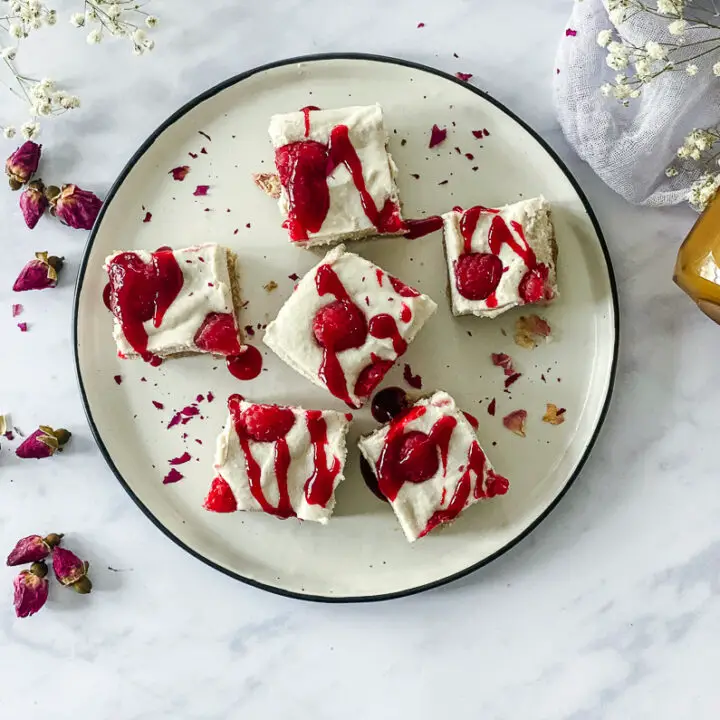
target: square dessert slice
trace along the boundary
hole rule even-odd
[[[359,440],[359,449],[375,474],[380,492],[390,503],[408,540],[412,542],[427,534],[440,525],[451,522],[471,504],[506,493],[509,485],[507,479],[495,473],[479,444],[473,427],[448,394],[440,390],[430,397],[422,399],[396,416],[387,424]]]
[[[303,277],[276,317],[267,327],[263,341],[286,363],[317,385],[324,387],[351,407],[359,408],[437,308],[433,301],[360,256],[347,252],[342,244],[327,254],[323,260]]]
[[[205,244],[178,250],[163,247],[156,251],[119,251],[107,257],[104,267],[109,279],[104,294],[105,303],[114,315],[114,334],[119,356],[125,358],[141,357],[148,362],[158,364],[165,358],[196,353],[208,353],[227,356],[240,354],[244,348],[237,320],[237,312],[240,304],[235,255],[227,248],[214,244]]]
[[[397,187],[395,183],[396,168],[387,149],[388,137],[384,127],[382,108],[378,105],[326,110],[310,107],[297,112],[272,116],[268,130],[275,150],[275,161],[281,184],[279,207],[291,241],[307,247],[377,235],[398,235],[404,232]]]
[[[471,314],[481,317],[494,317],[516,306],[551,301],[557,294],[556,264],[557,248],[549,206],[542,196],[495,209],[476,206],[463,211],[459,207],[444,215],[444,242],[449,274],[449,287],[453,315]]]
[[[240,395],[232,395],[228,401],[229,418],[217,441],[214,469],[216,475],[205,503],[206,509],[218,512],[231,512],[237,510],[261,511],[282,518],[295,517],[327,524],[335,504],[335,490],[344,477],[343,473],[346,456],[345,438],[352,416],[333,411],[305,410],[301,408],[258,404],[245,401]]]

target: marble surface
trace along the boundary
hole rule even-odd
[[[12,569],[4,570],[0,622],[0,691],[3,717],[134,720],[315,717],[353,719],[446,716],[489,719],[716,718],[720,705],[716,676],[720,661],[720,494],[717,489],[717,412],[711,395],[720,382],[717,358],[720,330],[696,311],[670,280],[675,253],[694,216],[688,209],[645,210],[629,206],[604,185],[568,150],[555,121],[550,92],[556,47],[570,11],[570,1],[370,0],[355,5],[327,0],[278,0],[274,3],[178,0],[153,4],[162,19],[153,56],[133,59],[124,43],[91,48],[64,21],[27,44],[23,70],[64,80],[84,101],[83,109],[46,125],[44,180],[77,182],[103,194],[140,142],[172,111],[206,87],[256,64],[299,53],[350,50],[393,54],[449,70],[475,73],[475,81],[531,123],[568,163],[588,195],[606,235],[617,274],[621,303],[622,341],[616,394],[604,430],[583,473],[560,505],[533,534],[499,560],[462,581],[422,595],[380,604],[329,606],[284,599],[247,587],[201,564],[164,537],[135,506],[106,467],[88,431],[75,382],[70,331],[73,282],[87,234],[45,222],[32,234],[24,228],[11,192],[0,193],[2,251],[0,297],[2,340],[1,410],[27,431],[40,422],[67,426],[75,435],[65,456],[41,462],[17,461],[6,441],[0,453],[0,547],[8,551],[18,536],[64,530],[69,545],[91,561],[95,591],[87,598],[53,587],[50,605],[34,618],[16,621],[11,606]],[[10,315],[12,279],[31,253],[42,248],[67,257],[67,267],[58,289],[21,297],[30,331],[22,335]],[[22,117],[3,94],[0,121]],[[75,2],[58,3],[67,13]]]

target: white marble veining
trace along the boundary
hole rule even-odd
[[[0,679],[2,717],[116,720],[220,720],[239,718],[427,718],[436,716],[501,720],[717,718],[720,702],[716,676],[720,661],[720,498],[716,455],[720,329],[704,318],[670,281],[675,252],[694,217],[688,209],[633,209],[606,187],[566,148],[551,107],[553,60],[569,14],[570,1],[374,0],[353,4],[331,0],[278,0],[274,3],[178,0],[154,5],[163,22],[154,55],[135,59],[124,44],[91,49],[64,23],[30,41],[24,70],[61,77],[84,101],[83,109],[46,125],[44,180],[75,181],[103,194],[140,142],[172,111],[206,87],[257,64],[297,53],[350,50],[398,55],[449,70],[475,73],[475,81],[531,123],[567,161],[591,200],[607,238],[619,282],[623,328],[618,381],[607,423],[581,477],[549,518],[513,551],[467,579],[422,595],[381,604],[330,606],[284,599],[247,587],[201,564],[165,538],[133,504],[104,463],[87,429],[74,378],[70,328],[73,282],[87,236],[44,220],[34,234],[24,229],[13,193],[1,192],[0,324],[3,343],[0,408],[25,430],[40,422],[67,426],[75,435],[65,455],[44,462],[17,461],[5,441],[0,456],[0,547],[6,553],[18,537],[34,532],[65,531],[68,545],[90,560],[95,591],[87,598],[53,587],[49,605],[35,618],[16,621],[11,606],[12,569],[4,570],[0,593]],[[18,270],[36,249],[66,256],[67,266],[58,289],[14,297],[9,288]],[[21,335],[10,315],[10,303],[21,300],[31,331]],[[13,111],[3,94],[0,117]]]

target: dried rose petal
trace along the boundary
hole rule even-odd
[[[50,197],[50,205],[52,214],[56,216],[65,224],[76,229],[91,230],[103,204],[101,200],[92,192],[86,191],[73,184],[63,185],[59,194]]]
[[[9,178],[10,189],[17,190],[23,185],[29,182],[33,175],[37,170],[40,159],[42,146],[28,140],[6,159],[6,173]]]
[[[523,374],[516,372],[507,377],[504,384],[507,389],[518,380]]]
[[[35,252],[35,259],[28,262],[21,271],[13,286],[13,290],[17,292],[32,290],[38,290],[55,287],[58,280],[58,272],[62,269],[63,263],[63,258],[59,258],[55,256],[48,256],[48,252]]]
[[[516,344],[526,349],[534,349],[538,344],[538,338],[546,338],[550,337],[552,331],[550,325],[542,318],[537,315],[532,315],[528,316],[522,316],[515,322],[515,332],[514,339]]]
[[[20,196],[19,203],[26,224],[29,229],[34,229],[40,219],[45,212],[48,206],[48,200],[45,194],[45,188],[42,181],[38,180],[30,183]]]
[[[22,442],[15,451],[17,456],[24,459],[32,458],[37,459],[48,457],[61,450],[71,437],[71,433],[64,429],[53,430],[50,426],[41,426]]]
[[[52,551],[52,560],[54,573],[58,581],[65,586],[70,587],[80,594],[86,594],[91,591],[92,585],[87,575],[89,564],[87,561],[83,561],[76,555],[72,552],[62,547],[55,547]]]
[[[6,562],[7,566],[14,566],[27,563],[37,562],[47,557],[50,553],[53,547],[60,543],[62,535],[55,534],[51,534],[44,538],[38,535],[33,535],[20,539],[8,556]]]
[[[193,193],[194,196],[205,196],[208,194],[209,186],[210,185],[198,185]]]
[[[503,368],[505,375],[509,377],[516,373],[513,363],[512,358],[508,355],[504,353],[491,353],[491,359],[494,365]]]
[[[278,199],[281,194],[281,185],[279,175],[272,173],[254,173],[253,176],[254,183],[266,194],[274,199]]]
[[[20,618],[31,616],[40,610],[47,600],[49,584],[46,577],[47,567],[42,563],[34,563],[31,570],[22,570],[13,582],[14,588],[14,604],[16,616]]]
[[[26,322],[21,322],[17,324],[17,325],[21,332],[27,332],[28,330],[28,326]]]
[[[484,136],[483,130],[474,130],[472,131],[471,131],[473,136],[476,138],[483,138]]]
[[[12,316],[15,317],[19,316],[21,314],[23,310],[23,306],[17,303],[12,305]]]
[[[152,400],[152,404],[158,409],[160,410],[164,409],[164,404],[158,401]]]
[[[180,465],[186,463],[192,459],[192,456],[186,451],[180,456],[169,460],[169,464],[173,466]]]
[[[558,408],[554,403],[546,403],[546,412],[543,417],[543,421],[552,425],[561,425],[565,420],[566,408]]]
[[[190,171],[190,166],[184,165],[173,168],[168,174],[172,174],[174,181],[183,181],[187,175]]]
[[[423,22],[419,22],[417,26],[418,29],[423,28],[425,27],[425,23]]]
[[[148,211],[147,211],[144,217],[142,222],[145,223],[149,223],[152,219],[152,213]]]
[[[179,481],[185,477],[177,470],[174,466],[163,479],[163,484],[171,484]]]
[[[437,124],[434,124],[431,130],[431,136],[429,144],[429,148],[432,148],[442,143],[446,139],[448,130],[439,128]]]
[[[272,280],[262,286],[268,293],[273,292],[276,288],[277,290],[278,284],[274,280]]]
[[[474,75],[470,73],[456,72],[455,75],[457,78],[463,81],[469,81],[473,76]]]
[[[577,35],[577,31],[573,29],[569,28],[567,28],[565,33],[566,37],[574,37]]]
[[[206,398],[208,403],[212,402],[214,399],[214,394],[210,391],[208,391]]]
[[[411,387],[418,389],[422,389],[422,379],[420,375],[413,375],[412,370],[410,365],[406,363],[404,366],[404,370],[403,375],[405,382]]]
[[[520,409],[522,410],[517,410],[510,413],[503,418],[503,423],[505,427],[517,435],[522,437],[526,437],[525,430],[525,424],[527,416],[527,411]]]
[[[489,404],[487,410],[489,415],[494,416],[495,416],[496,412],[496,401],[494,398]]]

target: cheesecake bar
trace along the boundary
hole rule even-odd
[[[120,251],[108,256],[104,266],[108,279],[103,299],[115,318],[113,332],[119,356],[123,358],[141,358],[154,364],[171,357],[197,353],[209,353],[225,356],[238,355],[244,348],[237,317],[240,301],[235,255],[227,248],[214,244],[205,244],[178,250],[163,247],[156,251]]]
[[[453,314],[493,318],[514,307],[537,303],[547,303],[557,296],[556,260],[557,248],[549,206],[544,198],[538,197],[495,209],[477,206],[464,210],[457,208],[443,216],[444,226],[444,244],[449,276],[449,290]]]
[[[432,300],[362,257],[346,251],[344,245],[339,245],[301,279],[292,294],[266,329],[264,341],[281,359],[316,385],[323,387],[353,408],[359,408],[398,358],[404,353],[423,325],[438,307]]]
[[[217,441],[214,469],[215,478],[205,502],[206,509],[217,512],[231,512],[235,510],[260,511],[282,518],[294,517],[326,524],[331,516],[335,503],[335,490],[342,480],[346,455],[345,438],[352,416],[335,411],[305,410],[301,408],[248,402],[236,394],[228,399],[229,418]]]
[[[395,178],[396,168],[387,148],[388,137],[384,127],[382,108],[378,105],[325,110],[309,106],[293,113],[275,115],[270,119],[269,132],[275,154],[275,161],[281,185],[279,208],[291,241],[306,247],[381,235],[397,235],[405,232]]]
[[[495,472],[479,443],[472,425],[457,407],[453,398],[443,391],[438,391],[431,396],[420,400],[377,430],[359,440],[359,449],[375,474],[380,492],[390,503],[408,541],[413,542],[443,524],[452,522],[467,508],[477,502],[505,494],[509,486],[508,480]]]

